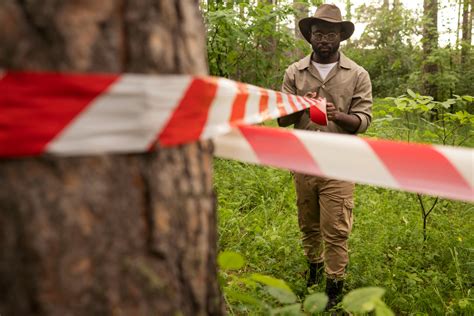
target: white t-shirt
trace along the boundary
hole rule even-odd
[[[337,62],[332,63],[328,64],[323,64],[317,63],[314,61],[312,61],[312,64],[315,66],[319,73],[323,81],[325,80],[328,74],[337,63]]]

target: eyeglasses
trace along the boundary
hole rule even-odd
[[[324,39],[331,42],[336,40],[339,35],[339,33],[329,33],[325,34],[318,32],[312,32],[312,37],[317,41],[321,41]]]

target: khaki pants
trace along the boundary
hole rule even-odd
[[[297,196],[298,216],[299,225],[303,235],[302,238],[303,247],[306,255],[311,263],[325,262],[325,271],[328,277],[339,279],[344,277],[347,264],[349,259],[348,254],[348,245],[347,240],[352,229],[353,217],[353,201],[354,183],[350,182],[321,177],[311,176],[295,173],[294,177]]]

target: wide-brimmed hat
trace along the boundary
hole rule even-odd
[[[309,17],[301,19],[298,24],[302,34],[308,42],[310,42],[311,34],[311,26],[319,21],[324,21],[341,25],[341,42],[347,39],[354,33],[354,24],[349,21],[343,21],[340,9],[336,5],[332,4],[321,4],[317,9],[313,17]]]

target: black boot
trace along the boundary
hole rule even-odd
[[[309,266],[309,276],[307,282],[307,286],[308,288],[321,282],[323,276],[324,264],[323,262],[319,263],[310,263]]]
[[[343,280],[339,280],[339,281],[332,279],[327,278],[326,283],[326,291],[325,291],[329,299],[326,307],[326,311],[330,310],[340,302],[342,297],[342,293],[344,282]]]

